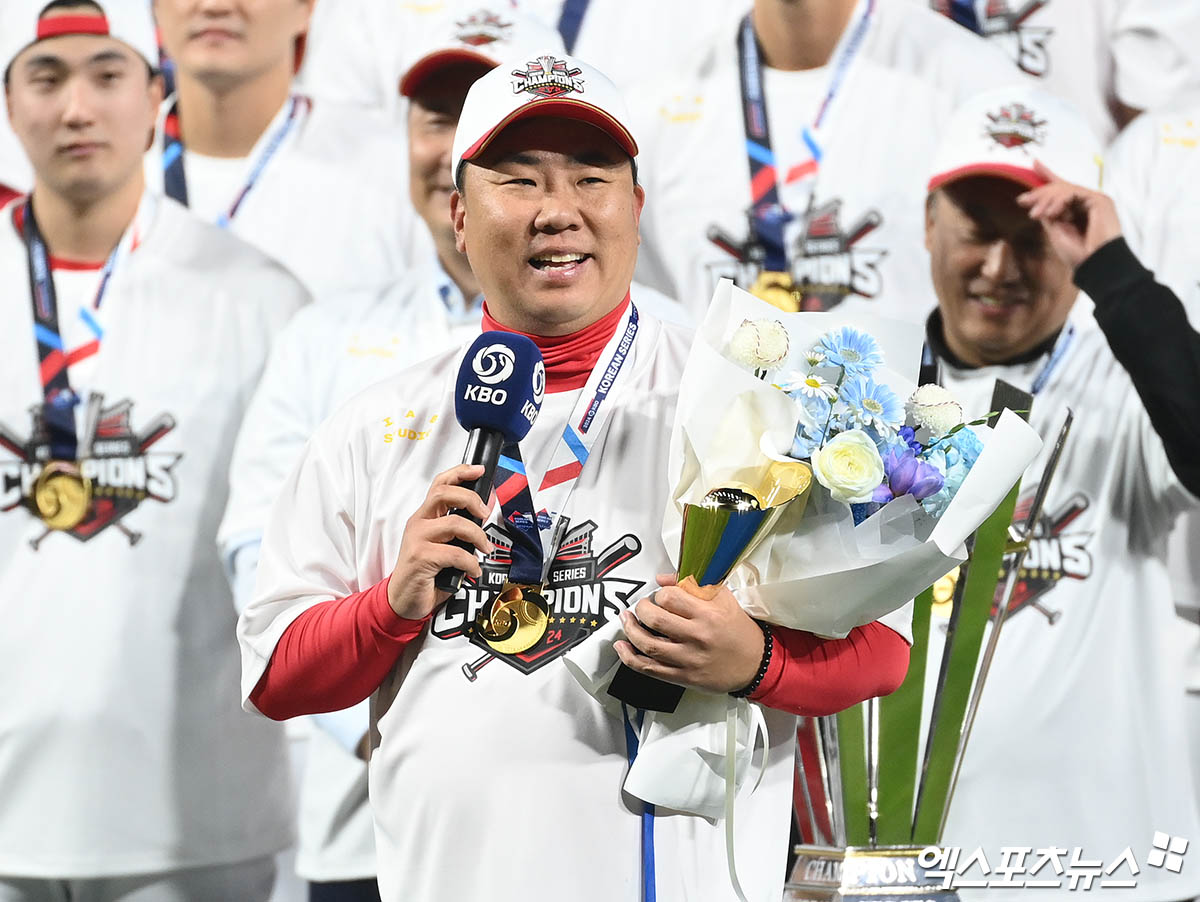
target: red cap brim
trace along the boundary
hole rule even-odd
[[[1041,177],[1031,168],[992,162],[980,162],[959,167],[934,176],[928,183],[927,192],[930,193],[952,182],[974,176],[990,176],[1008,179],[1031,189],[1047,184],[1047,180]]]
[[[500,132],[510,125],[523,119],[548,116],[579,120],[587,123],[606,133],[627,153],[634,158],[638,153],[638,147],[631,133],[615,118],[600,108],[583,101],[567,98],[541,100],[524,104],[506,116],[484,135],[471,145],[462,155],[462,161],[472,160],[481,154]]]
[[[473,63],[493,68],[499,64],[499,60],[482,52],[460,48],[437,50],[421,58],[404,74],[399,83],[399,91],[402,96],[411,97],[428,78],[441,69],[456,64]]]

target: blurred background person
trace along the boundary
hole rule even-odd
[[[406,200],[402,135],[380,117],[296,92],[292,85],[298,43],[307,33],[313,0],[265,0],[252,4],[228,0],[154,0],[154,11],[163,46],[175,67],[176,94],[164,101],[155,145],[146,159],[149,183],[210,221],[227,228],[290,268],[319,302],[346,290],[378,288],[403,274],[426,239]]]
[[[918,0],[993,42],[1023,71],[1040,80],[1048,90],[1072,102],[1085,115],[1094,133],[1106,144],[1141,111],[1159,109],[1176,98],[1200,91],[1200,60],[1195,51],[1200,42],[1200,5],[1191,0]]]
[[[999,51],[927,9],[883,0],[756,0],[750,13],[703,52],[696,77],[643,85],[629,94],[643,139],[646,191],[654,200],[642,222],[643,245],[637,278],[679,300],[695,319],[706,309],[718,277],[732,277],[740,286],[788,309],[823,310],[842,305],[894,317],[923,318],[930,280],[921,258],[923,167],[957,101],[987,87],[1002,85],[1020,77]]]
[[[1017,517],[1028,504],[1069,407],[1075,418],[997,648],[966,752],[943,838],[945,845],[982,850],[994,866],[1006,847],[1028,847],[1027,873],[1036,866],[1032,850],[1078,847],[1084,860],[1099,860],[1114,880],[1131,879],[1120,858],[1129,847],[1143,864],[1134,888],[1120,892],[1136,902],[1176,902],[1200,893],[1200,874],[1145,866],[1145,853],[1157,832],[1188,839],[1200,831],[1183,716],[1182,659],[1166,561],[1166,542],[1177,517],[1200,504],[1200,335],[1190,328],[1181,301],[1140,264],[1124,240],[1112,200],[1097,191],[1102,169],[1100,146],[1081,113],[1043,90],[1031,88],[989,92],[967,102],[947,127],[933,164],[927,206],[927,244],[938,306],[927,323],[929,362],[971,418],[986,414],[996,378],[1034,394],[1031,421],[1047,444],[1021,486]],[[1036,124],[1019,142],[995,127],[997,112],[1020,105]],[[986,890],[962,890],[964,901],[1009,898],[1010,892],[994,884]],[[1057,890],[1037,889],[1039,895],[1076,898],[1066,879]],[[1071,313],[1085,300],[1093,312],[1086,320]],[[977,868],[961,876],[979,880]]]
[[[95,902],[265,900],[271,890],[275,853],[290,841],[290,808],[282,732],[238,709],[234,608],[214,545],[235,431],[275,334],[307,297],[296,280],[256,250],[145,189],[142,162],[162,96],[149,9],[143,0],[7,0],[0,9],[0,65],[4,66],[8,117],[35,173],[32,196],[11,201],[0,213],[0,259],[6,350],[0,365],[0,486],[0,693],[0,899],[10,902],[74,899]]]

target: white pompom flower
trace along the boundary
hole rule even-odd
[[[927,428],[934,438],[941,437],[963,422],[963,409],[950,391],[936,384],[925,384],[916,389],[906,403],[906,410],[917,426]]]
[[[783,324],[776,320],[762,319],[753,320],[745,319],[737,328],[730,339],[729,354],[733,360],[757,372],[768,370],[777,366],[787,359],[790,345],[787,331]]]

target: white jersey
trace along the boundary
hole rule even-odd
[[[817,70],[792,72],[764,69],[762,81],[781,202],[791,216],[782,234],[791,275],[825,309],[841,303],[897,318],[924,319],[932,291],[924,245],[924,209],[928,164],[943,125],[958,102],[976,92],[1020,79],[999,51],[930,11],[886,0],[860,0],[833,59],[849,61],[844,71],[836,62]],[[700,320],[720,277],[729,277],[749,290],[763,267],[745,252],[752,195],[738,66],[738,25],[731,25],[709,52],[701,74],[693,80],[645,88],[631,95],[648,201],[641,223],[643,240],[637,278],[675,297]],[[804,136],[832,83],[838,86],[815,138],[822,158],[815,179],[810,175],[813,152]]]
[[[205,158],[183,151],[189,205],[203,218],[215,222],[230,211],[244,189],[248,188],[229,224],[233,232],[292,270],[318,302],[339,297],[347,292],[372,291],[401,279],[415,260],[429,259],[433,241],[410,204],[407,181],[407,148],[401,132],[374,114],[322,100],[312,101],[297,94],[284,103],[249,155],[239,160]],[[147,181],[158,191],[164,186],[164,120],[175,101],[172,97],[163,104],[155,143],[146,156]],[[255,178],[254,173],[265,157],[267,162]],[[298,101],[293,118],[293,99]]]
[[[83,367],[70,366],[73,390],[89,400],[76,409],[83,473],[91,479],[92,505],[85,518],[68,531],[49,531],[32,511],[46,435],[25,246],[12,219],[15,203],[0,213],[0,272],[10,289],[5,295],[5,353],[0,356],[3,498],[0,508],[0,683],[5,698],[0,718],[0,874],[61,878],[125,875],[235,862],[272,854],[291,842],[286,760],[281,727],[247,716],[237,705],[236,615],[215,544],[233,438],[276,332],[307,297],[296,280],[252,248],[200,221],[171,201],[144,202],[135,230],[141,244],[115,268],[96,318],[104,331],[100,352]],[[91,293],[79,279],[63,278],[58,314],[68,346],[74,341],[64,321],[78,312],[72,301]]]
[[[688,347],[688,334],[643,315],[633,353],[607,402],[614,406],[604,434],[594,446],[564,513],[569,522],[547,584],[552,623],[539,645],[525,653],[495,657],[468,634],[477,612],[497,590],[507,571],[506,542],[494,519],[486,529],[499,548],[484,564],[484,585],[467,584],[439,611],[372,698],[373,750],[369,767],[383,899],[518,901],[537,894],[565,892],[574,899],[633,902],[641,898],[640,805],[619,791],[628,765],[622,724],[586,695],[563,665],[560,656],[654,587],[654,575],[672,568],[660,532],[668,488],[665,469],[677,389]],[[459,461],[467,436],[454,417],[453,390],[463,350],[458,348],[362,392],[319,428],[272,512],[263,547],[256,598],[241,620],[245,693],[255,687],[281,634],[303,610],[322,601],[366,589],[391,573],[406,521],[423,499],[434,475]],[[738,801],[738,871],[750,899],[778,902],[786,860],[796,718],[767,709],[771,748],[759,791]],[[666,902],[729,899],[722,826],[694,816],[661,812],[654,822],[658,897]],[[522,448],[531,483],[537,485],[580,391],[547,395],[540,416]]]
[[[392,0],[340,0],[336,3],[319,3],[314,12],[304,63],[298,78],[305,90],[315,95],[398,114],[402,107],[398,87],[401,76],[417,58],[444,40],[435,26],[449,13],[461,12],[464,16],[489,5],[481,0],[435,0],[419,3],[399,3]],[[749,4],[741,0],[658,0],[631,10],[628,0],[590,0],[579,26],[573,54],[597,67],[621,87],[629,87],[653,74],[663,77],[674,71],[692,68],[697,47],[703,46],[715,29],[742,13]],[[552,28],[559,26],[565,0],[505,0],[490,7],[510,7],[535,16]],[[673,35],[670,41],[661,40],[664,34]]]
[[[1095,134],[1107,144],[1120,128],[1111,111],[1114,101],[1139,110],[1156,110],[1178,96],[1200,89],[1200,68],[1194,50],[1200,40],[1200,6],[1190,0],[976,0],[968,11],[959,2],[956,14],[969,20],[963,23],[997,43],[1021,70],[1044,81],[1046,88],[1072,102],[1087,118]],[[950,16],[951,0],[918,0]]]
[[[1002,847],[1031,847],[1023,866],[1032,869],[1039,850],[1054,847],[1081,850],[1079,858],[1111,866],[1129,846],[1141,870],[1135,878],[1121,865],[1111,880],[1136,879],[1137,889],[1121,891],[1121,898],[1142,902],[1167,902],[1200,894],[1200,872],[1186,868],[1181,876],[1147,862],[1155,831],[1190,839],[1199,835],[1180,687],[1181,663],[1170,651],[1175,618],[1166,567],[1166,540],[1177,513],[1197,502],[1177,479],[1126,371],[1115,359],[1095,322],[1079,329],[1033,405],[1032,421],[1047,444],[1022,483],[1016,519],[1024,517],[1068,406],[1076,416],[999,641],[952,804],[942,845],[963,847],[960,863],[981,847],[991,868],[1003,863]],[[986,413],[996,377],[1028,390],[1047,364],[1045,357],[1029,364],[962,371],[943,365],[943,382],[975,417]],[[1012,899],[1012,889],[961,890],[963,901]],[[1049,864],[1036,876],[1017,874],[1017,880],[1056,879]],[[1000,875],[971,870],[965,879],[1001,880]],[[1060,894],[1075,899],[1064,877]]]
[[[11,127],[7,115],[0,115],[0,186],[6,187],[20,193],[24,193],[32,189],[33,177],[31,168],[23,148]]]

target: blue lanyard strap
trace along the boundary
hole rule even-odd
[[[767,271],[784,272],[789,268],[784,236],[785,227],[795,217],[781,204],[778,187],[779,177],[771,139],[763,79],[763,61],[750,13],[741,22],[738,39],[739,73],[745,138],[749,166],[751,197],[750,218],[755,237],[763,253],[762,268]],[[824,155],[816,134],[825,121],[859,51],[867,33],[877,0],[866,0],[865,9],[836,53],[829,85],[811,124],[803,128],[802,137],[813,159],[793,170],[798,177],[816,175]]]
[[[312,101],[299,95],[292,95],[287,117],[271,136],[254,164],[248,177],[227,211],[219,216],[216,223],[220,228],[227,228],[243,203],[297,122],[301,111],[309,111]],[[188,205],[188,193],[183,158],[184,147],[182,143],[177,104],[168,112],[164,125],[164,141],[162,162],[164,173],[164,190],[167,196],[186,206]]]
[[[655,806],[645,802],[641,818],[641,842],[643,878],[642,883],[642,902],[656,902],[656,882],[654,836]],[[628,763],[632,767],[637,755],[639,746],[637,733],[630,720],[627,705],[621,705],[626,741]],[[638,730],[642,727],[645,711],[636,708]]]
[[[564,0],[558,24],[558,30],[562,38],[567,54],[573,53],[590,0]]]

